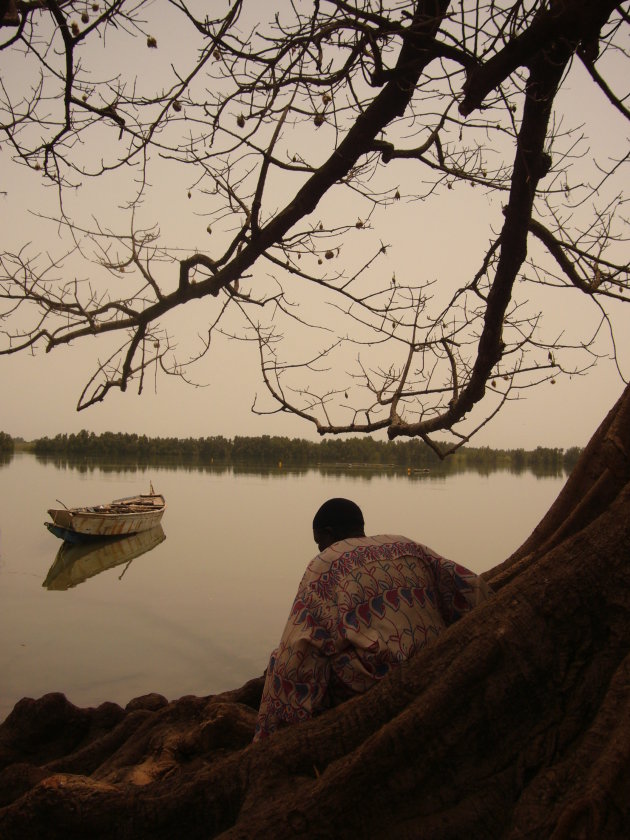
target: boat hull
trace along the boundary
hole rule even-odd
[[[109,504],[91,508],[53,509],[47,510],[53,522],[44,524],[54,535],[68,541],[79,541],[83,539],[106,538],[128,536],[150,530],[160,524],[165,508],[164,498],[159,495],[149,495],[117,500]]]
[[[97,534],[84,534],[56,525],[51,522],[45,521],[44,524],[51,534],[66,542],[76,544],[83,544],[97,542],[107,538]],[[116,539],[114,536],[108,539]],[[124,535],[119,538],[124,538]]]

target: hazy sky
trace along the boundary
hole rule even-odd
[[[98,341],[89,340],[54,352],[0,357],[0,430],[28,439],[78,430],[134,432],[155,436],[257,435],[270,434],[317,438],[313,426],[288,415],[254,416],[250,410],[256,392],[263,393],[255,348],[234,342],[220,342],[195,370],[196,379],[208,387],[194,388],[172,378],[147,381],[141,397],[130,388],[126,394],[112,393],[104,403],[77,414],[75,405],[95,362],[106,351]],[[415,204],[402,200],[383,221],[377,233],[394,246],[382,270],[400,277],[406,273],[457,284],[458,275],[468,277],[478,267],[480,250],[488,243],[491,226],[500,224],[500,208],[478,192],[461,188],[455,210],[443,198]],[[474,440],[479,445],[532,448],[538,445],[566,447],[585,444],[625,386],[613,364],[604,358],[587,377],[559,378],[554,386],[549,383],[525,392],[524,398],[507,406]],[[10,152],[4,143],[0,147],[1,186],[2,249],[13,250],[30,241],[32,250],[53,250],[59,245],[56,226],[32,216],[32,212],[55,213],[55,192],[43,189],[38,174],[11,163]],[[189,247],[207,248],[203,207],[187,198],[187,183],[165,167],[150,207],[145,208],[147,220],[158,221],[169,242]],[[586,123],[597,144],[609,145],[610,154],[623,155],[628,147],[628,130],[581,74],[571,80],[564,102],[570,124]],[[578,294],[547,298],[545,306],[550,329],[577,328],[586,336],[598,319]],[[94,183],[82,188],[83,209],[92,215],[115,214],[122,182],[113,178],[106,188]],[[625,327],[630,309],[615,308],[617,350],[626,378],[630,373],[630,331]],[[181,336],[196,329],[195,312],[183,310],[176,318]],[[16,68],[15,58],[0,53],[0,78]],[[617,190],[628,189],[628,164],[618,170]],[[159,44],[168,47],[168,32],[159,33]],[[153,55],[142,57],[149,68]]]

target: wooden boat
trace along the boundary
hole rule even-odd
[[[160,494],[156,494],[151,486],[150,493],[118,499],[107,504],[73,508],[49,509],[48,513],[53,521],[44,523],[50,532],[61,539],[72,542],[81,542],[99,539],[127,536],[149,530],[160,523],[166,506],[164,497]]]
[[[122,578],[132,560],[150,551],[165,540],[166,536],[160,524],[151,529],[134,535],[117,539],[101,539],[79,544],[64,541],[60,547],[42,586],[50,590],[67,590],[104,571],[126,564],[120,577]]]

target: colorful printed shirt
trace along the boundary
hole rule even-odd
[[[364,692],[385,676],[391,667],[405,660],[432,640],[445,628],[488,597],[491,591],[487,584],[473,572],[436,554],[426,547],[402,536],[381,535],[348,539],[334,544],[310,561],[302,579],[279,645],[271,654],[255,731],[254,741],[266,737],[282,726],[304,720],[357,694]]]

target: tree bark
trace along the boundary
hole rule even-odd
[[[486,576],[497,590],[494,598],[442,634],[438,640],[365,695],[253,746],[250,742],[263,680],[253,680],[234,692],[205,698],[185,697],[170,703],[156,694],[135,700],[124,709],[109,703],[94,709],[76,709],[61,694],[20,702],[0,729],[0,836],[5,840],[36,836],[72,838],[288,838],[397,837],[443,840],[467,838],[627,838],[630,833],[630,563],[630,391],[628,387],[593,437],[555,504],[521,549]]]

